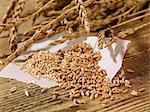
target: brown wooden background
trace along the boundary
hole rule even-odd
[[[52,101],[52,97],[51,93],[52,89],[49,89],[46,93],[40,94],[41,88],[35,85],[22,83],[12,79],[0,78],[0,112],[76,112],[76,110],[82,109],[87,111],[88,112],[150,112],[150,71],[149,56],[150,58],[149,52],[150,54],[150,26],[147,26],[127,38],[128,39],[132,41],[132,44],[130,45],[125,57],[123,64],[123,69],[130,68],[136,71],[132,74],[127,74],[128,79],[130,80],[133,86],[131,89],[135,89],[137,90],[143,87],[147,89],[145,90],[147,91],[141,92],[139,97],[134,97],[127,94],[118,95],[116,99],[108,104],[107,103],[106,107],[101,106],[101,104],[100,100],[96,99],[97,100],[90,100],[86,97],[84,98],[88,103],[75,108],[69,108],[69,103],[70,105],[71,101],[53,100]],[[4,53],[9,53],[7,38],[0,38],[0,55]],[[123,30],[130,27],[136,26],[142,23],[150,21],[148,17],[142,21],[141,20],[133,22],[116,29],[116,31],[119,30]],[[0,21],[5,12],[10,0],[0,0]],[[27,97],[24,93],[24,89],[28,89],[31,94],[31,97]],[[18,88],[16,92],[12,93],[10,93],[10,89],[15,86]],[[61,90],[62,92],[61,96],[65,96],[67,95],[65,91]]]

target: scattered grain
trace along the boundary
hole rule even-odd
[[[26,90],[28,89],[23,90],[25,91],[25,95],[28,96],[30,96],[30,93]]]
[[[107,107],[107,105],[103,103],[101,104],[104,108]]]
[[[131,84],[129,80],[125,80],[125,86],[131,88],[131,85],[129,84]]]
[[[137,91],[133,90],[131,90],[130,93],[130,95],[135,96],[139,96],[139,93]]]
[[[41,91],[41,93],[46,93],[47,91],[46,87],[45,89],[44,87]]]
[[[125,82],[125,86],[131,88],[132,86],[126,83]]]
[[[95,99],[98,98],[98,93],[95,93],[94,99],[95,97]]]
[[[72,103],[69,105],[69,108],[78,107],[79,105],[80,104]]]
[[[123,92],[123,94],[127,94],[125,93],[129,92],[129,89],[125,89]]]
[[[0,61],[0,65],[3,65],[3,63],[1,59]]]
[[[116,98],[113,96],[112,96],[110,97],[110,101],[112,101]]]
[[[72,98],[76,98],[80,97],[80,93],[75,93],[77,94],[72,95]]]
[[[134,73],[134,70],[130,69],[126,69],[127,72],[130,73]]]
[[[17,87],[12,87],[10,90],[11,93],[15,92],[17,89]]]
[[[90,98],[91,100],[95,98],[95,94],[93,92],[90,96]]]
[[[125,83],[130,85],[131,84],[129,80],[125,80]]]
[[[110,101],[110,99],[106,99],[101,102],[104,104],[108,104]]]
[[[55,100],[58,98],[57,95],[52,95],[52,99]]]
[[[75,112],[88,112],[85,110],[78,110]]]
[[[77,99],[77,103],[80,104],[86,104],[86,101],[82,99],[83,100]]]
[[[140,87],[139,92],[142,92],[146,90],[145,88],[141,88]]]
[[[125,75],[125,71],[123,70],[122,69],[120,75],[119,73],[119,78],[121,78]]]
[[[83,91],[81,91],[81,96],[85,96],[85,95]]]
[[[87,96],[91,95],[90,94],[89,91],[86,91],[85,94]]]

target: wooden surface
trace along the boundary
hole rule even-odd
[[[130,68],[136,71],[132,74],[127,74],[127,78],[131,81],[132,85],[133,85],[131,89],[133,89],[137,90],[143,87],[147,89],[143,92],[141,92],[139,97],[135,97],[131,96],[128,94],[117,95],[117,98],[113,101],[112,101],[104,107],[102,106],[100,101],[99,99],[93,100],[89,100],[88,98],[84,97],[84,99],[89,103],[81,105],[78,107],[73,108],[69,108],[69,103],[70,105],[71,101],[59,100],[52,100],[52,94],[53,88],[48,90],[46,93],[41,94],[40,92],[42,88],[32,84],[26,84],[12,79],[0,78],[0,112],[75,112],[80,109],[87,110],[87,112],[150,112],[150,75],[149,77],[150,69],[149,59],[150,47],[150,41],[149,37],[150,37],[149,25],[141,30],[132,35],[127,38],[128,39],[132,40],[132,43],[129,48],[126,54],[123,64],[123,68],[125,69]],[[0,55],[4,53],[9,52],[7,38],[0,38]],[[0,13],[0,20],[5,11],[6,7],[9,3],[7,2],[10,0],[6,0],[6,2],[1,2],[5,0],[0,0]],[[136,21],[136,22],[121,27],[116,30],[122,30],[137,25],[143,21]],[[29,97],[25,96],[24,91],[24,89],[28,89],[31,94],[31,96]],[[10,93],[10,89],[15,86],[17,87],[17,91],[13,93]],[[67,96],[67,91],[61,90],[61,97],[63,96]],[[148,22],[149,20],[148,18],[144,20],[144,22]]]

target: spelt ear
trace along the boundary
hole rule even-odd
[[[81,0],[76,0],[76,5],[78,6],[79,14],[80,19],[81,17],[81,22],[84,26],[85,27],[85,31],[88,33],[90,33],[90,23],[89,25],[87,14],[86,9],[83,5],[83,1]]]
[[[13,12],[12,14],[12,12],[14,9],[18,1],[19,0],[11,0],[11,4],[10,5],[7,9],[7,11],[3,18],[2,23],[6,23],[8,19],[8,18],[12,17]]]
[[[10,30],[9,37],[8,42],[9,40],[9,47],[12,53],[17,49],[17,43],[19,39],[18,34],[17,28],[14,26],[12,26]]]
[[[121,19],[121,21],[125,19],[127,18],[125,17],[130,17],[136,15],[136,12],[135,14],[130,16],[130,13],[137,11],[142,8],[146,1],[139,1],[137,2],[124,0],[120,2],[120,0],[115,0],[112,2],[104,0],[99,1],[91,0],[81,1],[83,0],[70,0],[64,3],[64,1],[46,0],[41,0],[41,7],[38,6],[37,9],[35,9],[25,14],[23,13],[24,7],[26,1],[24,0],[12,0],[12,2],[8,9],[7,13],[4,16],[4,21],[8,24],[4,25],[0,25],[1,26],[0,30],[5,32],[5,30],[10,30],[11,26],[15,25],[16,28],[23,23],[33,17],[37,19],[39,14],[48,13],[49,13],[50,17],[45,21],[41,22],[36,25],[35,25],[30,29],[24,32],[24,35],[32,36],[33,37],[28,37],[22,40],[25,41],[26,39],[25,45],[20,48],[21,50],[17,49],[13,55],[8,58],[10,62],[12,60],[25,50],[34,42],[38,40],[46,37],[50,37],[60,32],[66,31],[66,30],[70,32],[71,33],[78,32],[83,35],[86,31],[90,36],[91,32],[96,32],[100,30],[101,29],[108,28],[109,26],[113,28],[127,23],[132,21],[130,20],[124,23],[119,23]],[[11,40],[10,45],[12,50],[15,50],[17,45],[17,41],[15,41],[17,37],[18,36],[12,36],[13,38],[9,40]],[[117,18],[119,22],[112,24],[112,20]],[[146,17],[144,16],[131,20],[133,21],[141,18]],[[50,30],[52,29],[55,32],[45,33]],[[75,36],[71,35],[69,39],[75,37],[77,36]],[[145,12],[146,11],[144,11],[137,13],[137,14]],[[36,33],[39,29],[40,33]],[[115,26],[111,26],[115,24],[118,24]],[[64,21],[62,25],[62,23],[63,19]],[[65,4],[61,4],[61,2],[63,3]],[[146,14],[146,16],[150,15]]]

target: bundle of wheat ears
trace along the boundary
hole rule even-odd
[[[149,16],[149,0],[35,0],[36,4],[33,10],[27,9],[27,5],[30,0],[11,0],[11,4],[7,9],[7,11],[3,18],[2,24],[0,24],[0,34],[8,32],[9,39],[8,39],[11,52],[6,59],[3,64],[6,65],[12,61],[29,47],[35,42],[44,38],[50,38],[56,34],[63,32],[68,32],[62,37],[48,44],[50,45],[54,45],[82,36],[95,35],[99,37],[99,47],[102,48],[103,44],[109,45],[117,39],[120,38],[124,38],[142,28],[150,23],[146,23],[132,28],[126,29],[125,31],[121,31],[116,34],[113,33],[113,29],[117,27],[142,18]],[[29,20],[32,21],[31,28],[21,33],[18,31],[20,26],[24,24]],[[104,41],[104,37],[110,37],[108,41]],[[22,46],[20,47],[17,46],[21,43]],[[39,21],[42,16],[43,20]],[[25,38],[21,38],[22,35]]]

